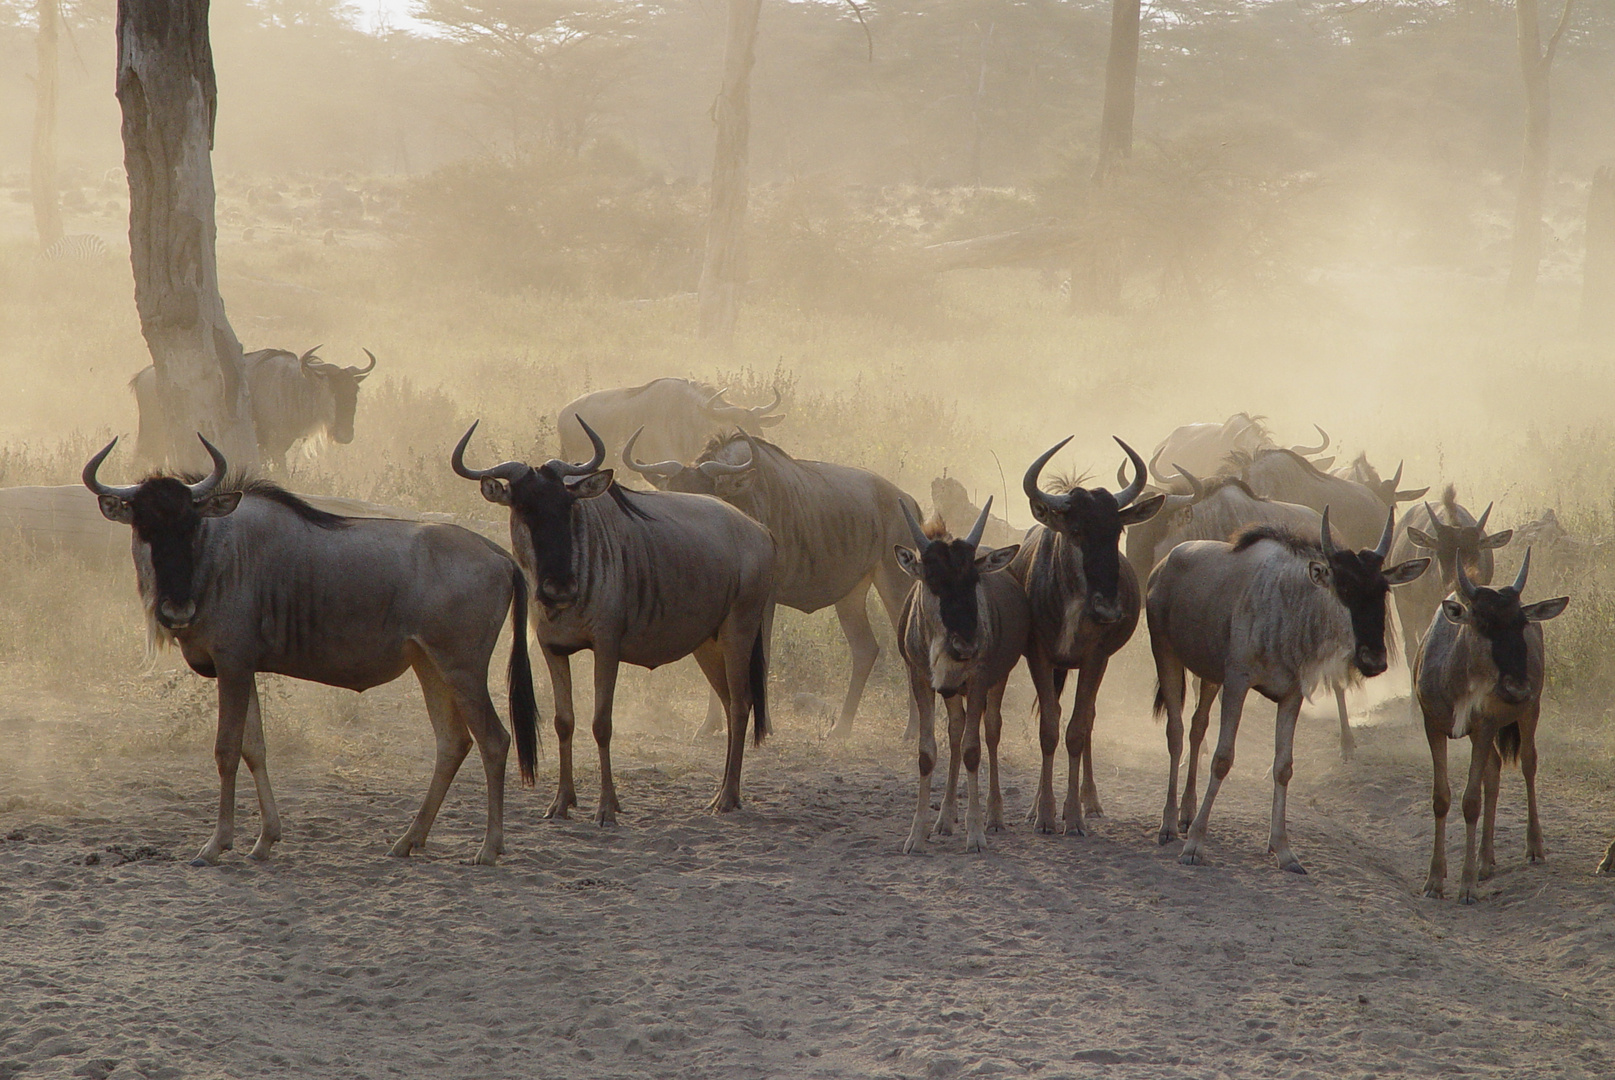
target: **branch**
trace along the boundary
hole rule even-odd
[[[854,0],[843,0],[853,11],[865,33],[868,52],[867,63],[873,63],[873,42],[871,33],[864,17],[863,8]],[[1574,0],[1567,0],[1568,3]]]
[[[1542,61],[1544,69],[1550,67],[1562,37],[1566,30],[1577,0],[1565,0],[1561,18],[1547,45]]]

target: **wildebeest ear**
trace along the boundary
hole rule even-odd
[[[1419,500],[1431,489],[1427,486],[1423,488],[1394,492],[1394,501],[1399,502]]]
[[[1481,550],[1500,548],[1508,544],[1513,535],[1513,529],[1508,529],[1487,537],[1481,540],[1478,546]]]
[[[1522,606],[1522,613],[1529,622],[1544,622],[1559,616],[1567,607],[1571,598],[1567,596],[1542,601],[1528,605]]]
[[[1121,510],[1120,515],[1121,523],[1125,526],[1138,524],[1151,520],[1164,504],[1166,499],[1166,493],[1158,493],[1147,498],[1141,500]]]
[[[906,573],[917,580],[921,578],[923,573],[921,561],[916,551],[903,545],[899,544],[894,546],[895,557],[899,567]]]
[[[786,418],[786,414],[778,414],[776,415],[766,416],[754,418],[751,422],[763,427],[771,427],[777,425]]]
[[[567,478],[564,482],[568,490],[576,497],[582,499],[598,497],[609,489],[614,477],[614,469],[604,469],[578,478]]]
[[[1441,603],[1441,613],[1450,622],[1457,625],[1464,625],[1471,620],[1468,611],[1460,602],[1446,598]]]
[[[1389,586],[1405,585],[1419,578],[1429,566],[1431,561],[1427,556],[1406,561],[1383,572]]]
[[[1428,550],[1437,550],[1439,546],[1437,540],[1424,531],[1410,526],[1407,530],[1407,536],[1414,546]]]
[[[133,515],[131,502],[114,495],[99,495],[98,500],[100,511],[108,520],[118,523],[131,524]]]
[[[480,482],[480,489],[483,496],[488,502],[508,506],[511,502],[510,488],[506,481],[492,477],[483,477]]]
[[[1330,588],[1332,581],[1332,576],[1327,563],[1314,560],[1308,562],[1309,577],[1313,584],[1320,588]]]
[[[242,497],[243,492],[237,491],[213,492],[195,507],[201,517],[224,517],[235,511]]]
[[[1041,524],[1050,529],[1058,530],[1062,522],[1062,517],[1058,511],[1041,500],[1031,500],[1030,508],[1035,519]]]
[[[1013,560],[1020,550],[1019,544],[995,549],[983,555],[979,555],[975,560],[975,566],[978,573],[985,574],[1000,571],[1007,567]]]

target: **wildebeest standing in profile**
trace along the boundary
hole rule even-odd
[[[1348,546],[1365,547],[1378,537],[1387,512],[1394,511],[1396,503],[1423,498],[1429,487],[1398,491],[1402,470],[1400,463],[1392,480],[1367,483],[1334,475],[1323,471],[1300,455],[1289,450],[1268,449],[1251,456],[1235,455],[1231,463],[1234,473],[1247,482],[1254,491],[1267,498],[1307,506],[1321,513],[1326,507],[1331,511],[1333,526]]]
[[[638,429],[644,429],[639,452],[648,460],[690,463],[700,454],[710,438],[725,428],[766,428],[782,422],[784,414],[775,413],[781,399],[776,389],[772,403],[754,408],[734,405],[726,400],[727,389],[680,378],[661,378],[637,387],[602,390],[583,395],[560,409],[557,422],[563,460],[585,460],[593,451],[575,421],[579,416],[601,435],[614,454]],[[614,460],[607,463],[614,467],[622,462]]]
[[[775,602],[809,613],[833,604],[852,655],[852,673],[833,737],[848,737],[865,687],[880,651],[868,616],[867,597],[872,584],[895,630],[910,582],[893,552],[908,537],[903,513],[917,513],[917,504],[893,484],[869,470],[795,458],[776,445],[741,431],[713,438],[694,465],[684,466],[674,459],[646,464],[637,459],[638,431],[630,438],[623,451],[624,462],[658,487],[675,492],[713,495],[731,504],[768,529],[777,545]],[[713,707],[701,732],[715,730],[719,712]],[[911,707],[909,736],[918,717]]]
[[[250,856],[265,860],[282,832],[268,774],[255,674],[269,672],[358,691],[392,681],[411,667],[419,679],[436,739],[436,759],[429,791],[412,825],[390,851],[398,857],[424,846],[443,797],[474,740],[480,751],[487,781],[487,825],[476,862],[492,866],[501,852],[505,767],[510,740],[487,693],[488,664],[507,612],[513,608],[513,637],[508,673],[509,707],[519,746],[531,746],[536,730],[536,711],[525,636],[526,585],[515,563],[491,541],[451,524],[339,517],[322,512],[269,482],[227,483],[225,457],[203,438],[215,466],[210,476],[194,484],[161,475],[124,488],[104,485],[96,474],[116,440],[91,458],[82,474],[106,518],[132,526],[132,553],[153,643],[176,644],[193,671],[218,681],[218,727],[214,751],[221,785],[217,828],[193,864],[212,864],[233,844],[236,775],[244,758],[257,788],[263,828]],[[531,783],[530,754],[523,754],[523,777]]]
[[[1442,898],[1446,873],[1445,828],[1451,795],[1447,772],[1447,741],[1467,737],[1471,746],[1469,774],[1462,805],[1466,826],[1466,842],[1459,901],[1468,905],[1476,902],[1478,883],[1493,876],[1495,865],[1493,839],[1502,763],[1518,760],[1527,794],[1527,856],[1532,864],[1545,860],[1546,852],[1538,816],[1535,781],[1537,755],[1535,743],[1545,671],[1545,653],[1541,623],[1560,615],[1570,603],[1566,596],[1524,605],[1520,600],[1531,567],[1529,548],[1513,584],[1497,590],[1470,582],[1461,559],[1455,564],[1457,591],[1442,602],[1425,638],[1416,663],[1416,685],[1433,763],[1434,846],[1424,896]],[[1477,861],[1477,830],[1484,798],[1484,820]]]
[[[1043,758],[1038,791],[1030,816],[1040,832],[1054,832],[1053,756],[1059,744],[1060,696],[1070,669],[1078,670],[1078,682],[1066,734],[1069,770],[1063,825],[1068,833],[1085,834],[1085,815],[1102,815],[1093,774],[1091,740],[1097,693],[1111,656],[1127,642],[1136,627],[1141,603],[1138,581],[1118,550],[1124,527],[1150,520],[1167,498],[1159,493],[1139,499],[1146,479],[1145,463],[1129,445],[1116,439],[1136,469],[1133,482],[1114,496],[1105,488],[1073,488],[1055,495],[1041,490],[1038,480],[1046,463],[1071,440],[1068,436],[1034,461],[1023,476],[1023,487],[1038,525],[1029,532],[1009,570],[1029,596],[1032,626],[1027,649],[1027,665],[1038,697],[1040,746]]]
[[[1183,739],[1182,714],[1185,670],[1202,679],[1202,689],[1222,687],[1221,726],[1207,790],[1180,855],[1181,863],[1201,863],[1211,807],[1233,762],[1235,741],[1245,699],[1252,688],[1277,704],[1274,795],[1269,848],[1285,871],[1306,872],[1289,846],[1285,821],[1287,786],[1293,771],[1293,731],[1304,696],[1321,681],[1345,679],[1348,666],[1367,678],[1386,670],[1385,613],[1390,587],[1417,579],[1431,561],[1423,557],[1384,569],[1395,521],[1388,512],[1379,544],[1372,550],[1354,551],[1335,547],[1326,507],[1317,545],[1278,526],[1257,526],[1231,542],[1193,541],[1176,547],[1152,572],[1145,606],[1158,682],[1156,710],[1166,712],[1170,771],[1159,841],[1164,844],[1177,837],[1182,821],[1177,802],[1177,779]]]
[[[594,820],[609,826],[620,809],[610,765],[613,700],[620,663],[654,668],[693,654],[728,713],[728,747],[722,783],[709,808],[721,813],[738,808],[747,719],[755,712],[755,739],[759,744],[768,731],[766,704],[767,650],[774,599],[775,547],[767,530],[731,506],[713,498],[658,492],[628,492],[615,484],[600,437],[579,418],[595,449],[585,464],[553,459],[538,468],[516,460],[479,470],[465,466],[464,451],[477,425],[473,424],[452,452],[452,467],[459,476],[479,481],[484,498],[509,508],[512,547],[534,590],[533,629],[544,650],[554,693],[560,765],[558,790],[546,816],[564,818],[577,803],[571,763],[575,720],[569,656],[585,649],[594,651],[594,733],[600,757],[601,793]]]
[[[359,384],[376,368],[376,357],[365,348],[369,361],[364,368],[332,365],[317,359],[315,347],[300,355],[281,349],[267,349],[246,353],[243,359],[250,389],[253,420],[261,459],[284,473],[286,452],[300,439],[324,437],[344,446],[352,441]],[[156,368],[147,366],[129,383],[136,397],[140,423],[135,455],[138,461],[154,465],[162,456],[157,432],[165,422],[158,397]]]
[[[1157,484],[1174,493],[1188,493],[1180,476],[1166,474],[1161,466],[1168,463],[1179,463],[1199,476],[1212,476],[1223,471],[1230,455],[1237,453],[1251,455],[1277,446],[1261,418],[1240,411],[1221,423],[1191,423],[1176,428],[1156,447],[1149,460],[1150,473]],[[1321,439],[1316,447],[1298,445],[1291,448],[1297,454],[1310,457],[1327,449],[1331,441],[1329,435],[1319,425],[1314,425]]]
[[[978,550],[993,502],[990,497],[964,540],[952,539],[939,524],[923,530],[903,505],[914,548],[899,545],[895,552],[906,573],[915,579],[904,604],[898,634],[899,647],[909,671],[911,690],[919,718],[918,761],[919,778],[918,803],[904,850],[908,854],[925,839],[930,807],[930,788],[937,755],[934,728],[935,696],[941,693],[946,704],[950,750],[947,785],[935,828],[940,834],[952,834],[957,815],[956,792],[961,759],[967,771],[966,851],[981,851],[986,842],[978,779],[983,718],[989,759],[989,792],[985,826],[996,831],[1004,827],[997,754],[1002,724],[1002,700],[1007,678],[1024,653],[1030,624],[1028,603],[1019,582],[1003,571],[1018,552],[1020,545]]]

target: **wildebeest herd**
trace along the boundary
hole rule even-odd
[[[1529,860],[1546,856],[1535,796],[1536,733],[1547,661],[1540,624],[1563,612],[1568,597],[1526,603],[1530,549],[1511,584],[1494,588],[1492,552],[1512,539],[1463,507],[1450,484],[1436,504],[1376,472],[1364,456],[1331,474],[1320,445],[1283,448],[1252,415],[1177,428],[1145,459],[1120,438],[1119,490],[1041,481],[1063,438],[1025,468],[1022,489],[1036,523],[1019,537],[949,480],[932,487],[938,511],[923,523],[917,501],[868,470],[798,458],[750,429],[780,421],[780,398],[758,409],[730,404],[721,388],[662,378],[644,386],[585,395],[560,410],[561,458],[474,468],[465,461],[476,423],[447,454],[451,469],[509,512],[510,552],[455,523],[334,516],[268,481],[238,477],[204,437],[214,469],[202,480],[155,473],[131,487],[109,486],[99,475],[116,439],[91,458],[82,475],[106,519],[131,526],[136,579],[153,641],[175,645],[195,672],[218,680],[219,825],[194,862],[211,865],[233,844],[235,774],[244,759],[256,785],[263,827],[251,857],[266,858],[281,829],[267,770],[255,675],[267,671],[361,691],[415,669],[436,739],[436,766],[419,814],[391,851],[401,857],[424,845],[449,784],[474,744],[487,779],[487,827],[476,862],[493,864],[500,853],[508,736],[487,693],[487,668],[508,610],[514,612],[507,698],[523,782],[533,784],[539,737],[526,631],[539,643],[554,694],[560,777],[546,816],[565,817],[579,804],[573,777],[573,653],[594,652],[593,731],[601,767],[594,821],[611,826],[621,808],[610,764],[614,692],[621,663],[653,668],[693,655],[712,689],[707,729],[725,729],[725,766],[712,811],[738,808],[747,726],[758,744],[769,731],[768,674],[776,603],[809,612],[834,605],[851,652],[851,676],[832,735],[848,735],[879,649],[865,607],[872,586],[892,622],[911,687],[908,737],[916,743],[920,789],[904,852],[956,829],[959,766],[966,772],[965,850],[977,852],[1006,821],[997,763],[1006,681],[1023,660],[1036,694],[1041,770],[1028,818],[1039,832],[1083,834],[1101,811],[1092,756],[1096,698],[1108,664],[1145,616],[1170,762],[1159,842],[1182,840],[1181,863],[1204,861],[1209,813],[1231,767],[1244,704],[1251,690],[1277,704],[1270,850],[1283,870],[1305,873],[1284,828],[1296,720],[1304,699],[1326,685],[1338,700],[1342,756],[1353,752],[1344,689],[1388,670],[1392,589],[1433,765],[1434,847],[1425,896],[1445,894],[1446,742],[1468,737],[1473,753],[1462,804],[1467,836],[1459,900],[1471,904],[1495,865],[1492,834],[1502,763],[1518,760],[1527,788]],[[342,369],[271,349],[256,355],[253,391],[299,378],[331,383],[337,442],[349,440],[358,381],[375,367]],[[937,696],[946,709],[949,764],[938,817],[930,819]],[[1067,792],[1057,816],[1054,772],[1063,692],[1073,671],[1077,684],[1066,722]],[[1197,813],[1197,763],[1218,694],[1221,725]],[[281,391],[286,414],[330,415],[309,391]],[[1184,755],[1186,674],[1199,680]],[[276,434],[261,448],[278,463],[292,440]],[[644,478],[651,490],[625,487],[613,462]],[[136,379],[146,429],[150,370]],[[977,785],[983,740],[990,770],[985,798]],[[293,427],[265,413],[259,436]]]

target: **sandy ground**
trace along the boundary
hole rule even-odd
[[[617,830],[541,819],[553,784],[553,746],[536,792],[512,791],[506,858],[497,870],[465,866],[481,834],[481,769],[463,769],[423,858],[386,858],[426,788],[430,737],[407,680],[384,690],[400,708],[376,723],[397,749],[372,761],[277,751],[271,726],[270,759],[286,824],[285,839],[265,866],[232,852],[215,870],[185,864],[208,835],[216,789],[205,731],[170,752],[76,753],[72,747],[145,722],[114,697],[64,699],[46,687],[8,679],[0,705],[0,1077],[326,1077],[1136,1077],[1609,1076],[1614,1074],[1615,882],[1590,875],[1615,820],[1609,768],[1584,745],[1547,735],[1541,788],[1550,862],[1527,868],[1519,775],[1506,775],[1499,829],[1499,872],[1476,908],[1416,897],[1428,862],[1428,762],[1399,702],[1368,719],[1354,764],[1339,764],[1331,722],[1320,712],[1304,716],[1291,803],[1292,838],[1311,875],[1282,874],[1265,855],[1271,707],[1248,713],[1239,761],[1214,815],[1210,866],[1186,868],[1155,842],[1166,762],[1160,733],[1141,709],[1101,701],[1101,792],[1108,814],[1089,838],[1036,836],[1021,820],[1035,785],[1035,751],[1018,709],[1005,737],[1010,828],[981,856],[965,855],[962,835],[933,840],[921,857],[900,855],[915,784],[891,716],[865,716],[863,734],[844,749],[817,742],[807,720],[780,709],[777,737],[747,758],[745,810],[720,819],[701,812],[717,781],[719,749],[630,721],[614,745],[624,812]],[[579,790],[587,811],[596,790],[589,747]],[[250,843],[258,822],[245,795],[240,828]]]

